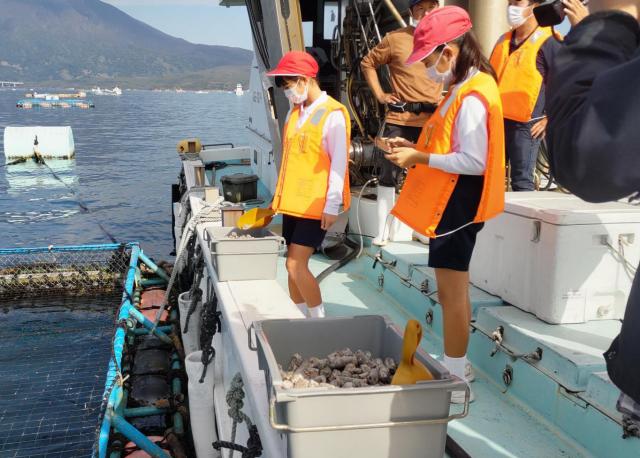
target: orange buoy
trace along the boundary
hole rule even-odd
[[[157,311],[162,305],[166,291],[163,289],[150,289],[142,292],[140,304],[140,310],[145,317],[151,321],[155,321]],[[166,309],[162,313],[160,321],[166,321],[168,318],[168,313]]]
[[[129,458],[153,458],[148,453],[143,450],[140,450],[136,444],[132,442],[128,442],[124,448],[125,454],[129,450],[134,450],[130,453],[123,455]],[[147,436],[147,438],[157,444],[165,439],[161,436]],[[161,447],[165,450],[167,448]]]

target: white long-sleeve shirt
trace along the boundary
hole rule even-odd
[[[481,175],[485,173],[488,151],[488,131],[487,124],[488,114],[484,104],[476,95],[470,95],[463,100],[454,124],[452,137],[452,152],[448,154],[431,154],[429,160],[429,167],[437,168],[450,173],[469,175]],[[455,93],[463,83],[453,86],[451,97],[455,97]],[[465,81],[478,73],[478,69],[473,69]]]
[[[334,111],[328,115],[326,122],[323,127],[323,132],[322,145],[324,149],[330,157],[330,171],[324,213],[333,215],[337,215],[343,200],[344,181],[347,167],[347,160],[348,148],[346,136],[346,120],[342,111]],[[301,105],[300,110],[300,114],[296,126],[299,129],[320,104],[324,103],[329,96],[323,91],[319,97],[312,103],[308,106]]]

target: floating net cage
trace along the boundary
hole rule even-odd
[[[131,252],[131,244],[112,244],[104,245],[34,248],[0,250],[0,302],[26,297],[83,296],[100,293],[122,292],[123,283],[128,269]]]
[[[137,243],[119,244],[9,249],[0,250],[0,338],[3,350],[0,354],[0,457],[24,458],[123,457],[136,450],[144,450],[153,456],[169,458],[168,450],[182,450],[185,435],[184,420],[178,400],[183,399],[181,347],[173,338],[173,324],[178,318],[176,310],[156,315],[155,308],[165,307],[172,278],[144,254]],[[165,397],[155,399],[153,389],[141,383],[148,379],[161,380],[170,388]],[[165,372],[148,374],[142,369],[153,364],[153,356],[171,366]],[[135,405],[136,396],[141,399],[152,399],[149,404]],[[157,430],[162,433],[157,443],[149,433]]]
[[[0,251],[0,314],[3,324],[0,329],[3,350],[0,356],[0,457],[91,457],[96,445],[96,431],[105,409],[105,384],[109,376],[107,369],[112,358],[114,326],[123,298],[128,273],[134,244],[103,245],[13,249]]]

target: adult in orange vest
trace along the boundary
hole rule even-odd
[[[534,174],[540,143],[545,133],[547,122],[545,111],[545,83],[548,71],[555,54],[561,45],[559,41],[554,38],[552,29],[539,27],[532,9],[544,0],[509,0],[507,14],[509,23],[512,29],[501,37],[493,50],[490,61],[498,76],[498,82],[502,99],[505,122],[506,157],[510,164],[511,187],[515,191],[529,191],[535,189]]]
[[[502,212],[504,207],[504,134],[501,102],[494,71],[484,56],[471,29],[472,25],[468,13],[460,7],[447,6],[430,13],[419,24],[414,35],[414,50],[407,64],[421,61],[432,78],[440,81],[450,90],[424,127],[416,144],[397,138],[388,140],[392,150],[388,158],[398,166],[410,168],[398,202],[391,213],[421,234],[430,237],[429,266],[435,268],[439,301],[443,309],[444,363],[453,375],[470,380],[470,369],[466,360],[471,312],[468,269],[477,236],[485,221]],[[464,402],[464,391],[452,394],[452,402]]]
[[[283,234],[288,246],[287,267],[289,292],[293,301],[304,314],[314,317],[324,317],[325,313],[318,282],[308,268],[309,259],[322,242],[327,231],[337,220],[341,205],[346,211],[350,203],[350,196],[347,165],[350,140],[350,119],[346,108],[320,89],[315,78],[318,72],[318,64],[309,53],[298,51],[293,51],[284,55],[275,69],[266,74],[275,77],[276,86],[283,88],[291,106],[283,132],[283,156],[272,207],[275,212],[283,215]]]

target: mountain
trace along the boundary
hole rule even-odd
[[[133,86],[160,86],[178,81],[183,77],[193,86],[202,88],[247,81],[253,52],[239,48],[193,44],[166,34],[99,0],[0,0],[0,80],[19,80],[29,82],[60,82],[66,85],[83,84],[101,84],[133,82]]]

